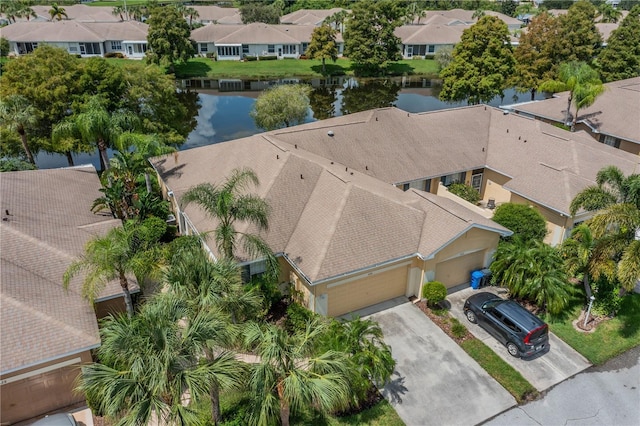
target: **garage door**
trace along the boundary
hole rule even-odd
[[[407,266],[403,266],[394,269],[376,274],[357,280],[349,282],[333,287],[327,289],[328,299],[328,316],[337,316],[378,303],[400,296],[404,296],[406,292],[408,268]]]
[[[436,266],[435,280],[443,283],[448,288],[470,282],[470,275],[471,271],[482,268],[484,259],[484,251],[480,251],[474,253],[438,263]]]

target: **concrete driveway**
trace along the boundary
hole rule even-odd
[[[385,340],[391,347],[397,363],[392,382],[382,389],[382,393],[390,402],[407,426],[428,425],[478,424],[516,405],[515,399],[490,376],[452,340],[422,312],[405,298],[401,298],[395,303],[404,302],[393,307],[394,303],[383,306],[383,310],[370,314],[371,310],[357,312],[359,316],[371,318],[379,323],[384,333]]]
[[[450,313],[465,325],[473,335],[495,351],[499,356],[518,371],[539,391],[545,390],[588,368],[590,364],[584,357],[569,346],[552,333],[549,334],[550,344],[550,350],[545,353],[526,359],[515,358],[509,355],[505,347],[478,325],[470,323],[466,318],[463,312],[463,306],[466,299],[473,294],[480,291],[488,291],[501,296],[504,289],[496,287],[486,287],[479,290],[475,290],[469,288],[456,292],[447,296],[447,301],[451,304]]]

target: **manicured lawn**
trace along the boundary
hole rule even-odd
[[[601,322],[593,333],[587,333],[576,331],[571,322],[578,318],[580,307],[576,307],[571,314],[562,319],[546,318],[552,332],[583,355],[593,364],[600,364],[640,344],[640,294],[632,294],[624,297],[620,310],[614,318]]]
[[[181,78],[200,77],[223,78],[242,78],[246,79],[292,77],[322,77],[322,66],[320,60],[278,60],[245,62],[235,61],[216,61],[206,58],[196,58],[183,65],[177,65],[175,69],[176,77]],[[432,60],[408,60],[390,64],[387,70],[387,75],[438,75],[438,64]],[[326,70],[329,75],[353,75],[350,61],[346,59],[339,59],[335,64],[331,61],[326,63]]]
[[[514,396],[519,403],[537,396],[537,390],[517,371],[503,360],[492,350],[481,341],[474,338],[460,342],[460,346],[485,370],[508,391]]]

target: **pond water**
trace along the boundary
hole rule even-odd
[[[424,77],[411,76],[381,79],[359,79],[348,77],[335,77],[328,79],[303,79],[291,78],[266,80],[208,79],[181,80],[177,82],[179,87],[186,90],[194,90],[198,93],[197,100],[199,107],[196,126],[180,149],[182,150],[212,144],[252,135],[262,131],[256,127],[250,114],[256,99],[262,91],[276,84],[306,83],[311,85],[313,90],[310,96],[311,104],[305,122],[376,108],[394,106],[411,113],[424,112],[467,105],[466,102],[451,103],[438,100],[439,81]],[[68,165],[66,157],[62,155],[53,155],[42,152],[38,154],[36,160],[38,167],[43,168],[64,167]],[[529,93],[519,94],[511,89],[506,91],[503,98],[497,97],[488,104],[494,106],[530,100]],[[99,169],[99,160],[97,153],[74,155],[75,165],[92,164]],[[544,95],[537,95],[537,99],[542,99]]]

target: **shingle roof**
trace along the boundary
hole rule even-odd
[[[640,76],[629,79],[606,83],[604,93],[597,97],[593,105],[579,111],[578,121],[583,122],[597,132],[609,135],[640,144]],[[564,122],[567,103],[568,92],[555,94],[553,98],[545,100],[513,105],[509,108],[525,113],[559,122]]]
[[[121,223],[108,215],[95,215],[89,211],[94,199],[100,196],[100,184],[95,169],[91,166],[74,168],[0,173],[0,186],[2,218],[0,225],[0,291],[1,313],[0,371],[5,372],[98,345],[100,341],[95,314],[90,304],[80,296],[80,278],[72,281],[68,293],[62,289],[62,276],[68,265],[82,253],[86,242],[95,235],[103,234]],[[100,297],[107,297],[121,293],[116,283],[106,287]]]
[[[310,25],[273,25],[261,23],[253,23],[245,25],[208,25],[199,28],[192,31],[191,36],[194,41],[202,43],[207,42],[212,42],[218,45],[233,44],[297,44],[310,41],[312,33],[315,27]],[[342,41],[342,34],[336,34],[336,39],[338,42]]]
[[[2,36],[12,42],[102,42],[112,40],[119,40],[146,41],[148,28],[146,24],[134,21],[104,22],[83,22],[68,20],[45,22],[36,21],[26,22],[18,22],[2,28]]]
[[[398,27],[394,30],[394,34],[401,39],[403,44],[455,44],[459,42],[461,38],[464,29],[469,28],[471,25],[448,25],[442,24],[430,23],[427,25],[405,25]]]
[[[115,22],[120,21],[120,17],[112,14],[113,7],[103,6],[91,6],[79,4],[72,5],[61,5],[64,9],[68,20],[72,20],[86,22]],[[52,19],[48,11],[51,10],[51,6],[47,5],[34,5],[32,8],[38,16],[44,17],[47,19]]]
[[[228,24],[232,18],[234,24],[242,24],[241,15],[238,8],[231,8],[221,7],[213,5],[201,6],[193,5],[195,6],[190,6],[197,11],[199,15],[197,19],[201,21],[204,20],[218,22],[224,19]]]
[[[508,235],[508,230],[469,210],[462,215],[458,214],[462,208],[456,204],[413,191],[403,192],[384,182],[307,151],[300,146],[283,142],[274,134],[262,134],[238,140],[182,151],[176,163],[172,157],[153,159],[152,162],[165,182],[179,200],[190,187],[203,182],[219,183],[223,181],[235,167],[251,167],[259,177],[261,184],[253,192],[268,201],[272,208],[268,231],[263,236],[275,252],[286,253],[310,280],[315,282],[393,259],[420,253],[426,257],[456,236],[475,225]],[[185,210],[197,230],[204,231],[214,229],[216,225],[199,207],[189,205]],[[254,228],[239,224],[239,231],[257,232]]]
[[[280,23],[283,24],[310,25],[319,25],[327,18],[339,12],[346,10],[341,8],[334,8],[325,10],[313,9],[301,9],[285,15],[280,18]]]

